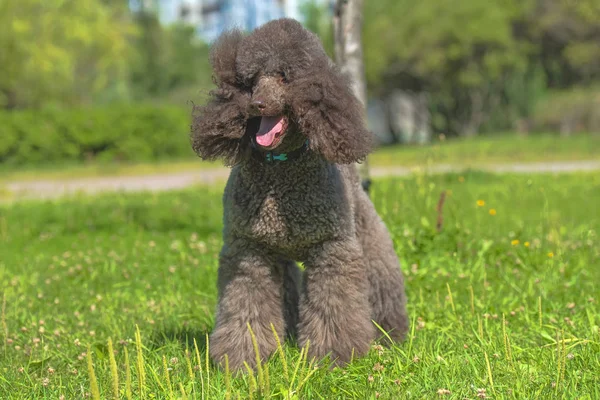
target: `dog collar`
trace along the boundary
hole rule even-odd
[[[277,153],[273,151],[266,152],[254,151],[253,154],[255,158],[261,161],[268,163],[282,162],[287,161],[291,161],[297,158],[302,154],[308,150],[309,144],[309,140],[307,139],[302,146],[290,152],[284,153]]]

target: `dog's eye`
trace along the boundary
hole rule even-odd
[[[285,71],[281,71],[279,74],[279,81],[282,83],[289,83],[287,75]]]

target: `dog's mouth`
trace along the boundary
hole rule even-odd
[[[288,125],[288,121],[286,117],[282,115],[277,116],[263,116],[260,120],[260,125],[256,135],[256,144],[267,150],[275,149],[281,142],[286,132]]]

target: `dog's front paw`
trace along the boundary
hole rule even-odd
[[[225,367],[225,357],[227,354],[229,369],[234,372],[247,370],[245,364],[252,369],[256,368],[257,358],[255,348],[250,334],[247,329],[228,329],[225,327],[219,327],[214,330],[210,337],[210,356],[213,361]],[[263,362],[275,351],[277,346],[275,338],[270,331],[270,336],[266,335],[261,331],[258,335],[255,331],[255,335],[259,352],[259,359]]]
[[[374,338],[375,334],[375,330],[373,325],[367,318],[365,320],[353,326],[349,324],[338,326],[333,320],[328,324],[324,322],[319,324],[310,324],[313,326],[301,326],[299,333],[299,344],[303,347],[308,344],[308,354],[310,360],[314,357],[318,361],[329,355],[331,361],[338,366],[343,366],[347,364],[354,358],[362,357],[368,353],[371,342]]]

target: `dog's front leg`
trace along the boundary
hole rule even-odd
[[[230,243],[226,243],[221,252],[218,276],[219,297],[218,301],[215,326],[210,338],[210,354],[213,360],[224,365],[224,356],[228,355],[230,370],[240,370],[246,361],[250,367],[256,366],[256,354],[248,327],[248,323],[255,335],[261,359],[266,359],[278,346],[271,327],[272,323],[281,341],[285,339],[285,328],[283,308],[283,272],[274,256],[258,248],[251,243],[243,240],[237,240]]]
[[[368,297],[368,280],[360,246],[355,239],[328,242],[311,251],[311,255],[305,263],[305,282],[300,304],[299,342],[302,347],[309,341],[309,356],[320,359],[329,354],[337,364],[345,364],[354,356],[358,357],[367,353],[371,342],[375,335],[375,328],[371,321],[371,313]]]

